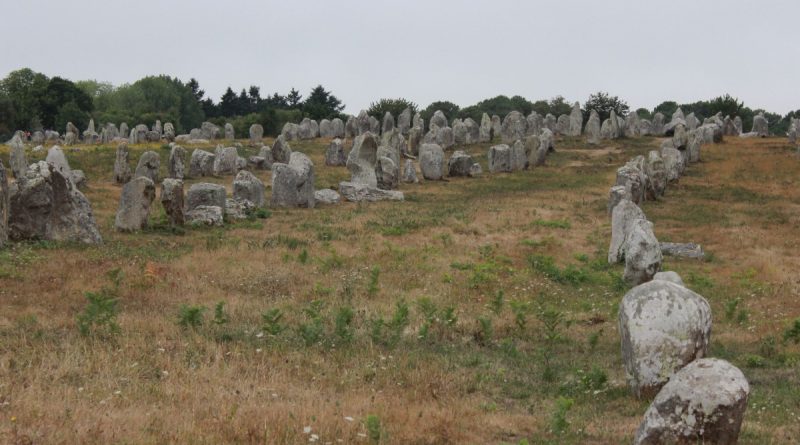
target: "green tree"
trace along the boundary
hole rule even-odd
[[[289,94],[286,96],[286,100],[288,107],[293,108],[298,108],[302,101],[302,96],[296,89],[292,88]]]
[[[93,100],[90,96],[71,81],[58,77],[52,77],[48,83],[45,95],[41,100],[39,117],[43,126],[47,128],[55,128],[61,130],[65,128],[67,122],[71,121],[80,129],[84,129],[88,125],[89,115],[93,109]]]
[[[420,113],[426,124],[429,123],[431,118],[436,111],[440,110],[444,113],[448,120],[452,121],[452,119],[457,118],[460,114],[460,107],[452,102],[446,101],[436,101],[429,105]]]
[[[232,87],[228,87],[225,92],[220,99],[219,106],[220,116],[231,117],[236,115],[238,110],[238,98],[231,88]]]
[[[41,111],[42,100],[46,95],[49,79],[43,74],[35,72],[27,67],[12,72],[0,82],[0,91],[10,103],[6,111],[12,117],[9,121],[12,131],[18,129],[27,129],[33,118],[40,115]]]
[[[318,120],[326,118],[337,118],[344,107],[341,101],[328,91],[326,91],[322,85],[317,85],[311,92],[302,105],[302,108],[305,115],[313,119]]]
[[[412,118],[418,109],[416,104],[403,98],[394,99],[382,98],[376,102],[372,102],[367,111],[368,114],[380,120],[382,120],[386,112],[390,112],[396,119],[406,108],[410,108]]]
[[[599,92],[591,95],[584,105],[584,121],[588,120],[591,110],[595,110],[598,114],[602,122],[610,116],[612,110],[619,116],[625,116],[629,110],[628,104],[617,96],[611,96],[605,92]]]

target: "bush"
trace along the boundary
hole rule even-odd
[[[118,312],[117,302],[117,298],[103,291],[95,293],[91,292],[85,292],[87,303],[82,313],[77,316],[77,322],[80,333],[85,336],[94,335],[105,337],[111,336],[119,332],[119,327],[116,321],[116,316]]]
[[[389,99],[383,98],[376,102],[372,102],[367,110],[367,114],[374,117],[382,122],[382,120],[386,112],[390,112],[396,120],[399,116],[406,108],[410,108],[412,119],[419,109],[416,104],[403,98],[393,99]]]
[[[184,304],[180,306],[179,311],[178,324],[182,327],[195,329],[199,327],[203,324],[203,314],[207,309],[206,307],[199,305],[188,305]]]

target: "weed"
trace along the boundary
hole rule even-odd
[[[514,316],[514,321],[517,328],[521,334],[524,333],[527,323],[527,317],[531,310],[531,303],[526,301],[512,300],[510,304],[511,309]]]
[[[381,441],[383,434],[380,418],[376,415],[368,415],[365,420],[365,424],[367,431],[367,435],[369,439],[373,444],[377,444]]]
[[[101,337],[109,337],[119,332],[120,329],[116,321],[116,317],[118,313],[117,298],[113,295],[109,295],[107,292],[101,291],[99,292],[86,292],[85,296],[87,300],[87,304],[84,308],[83,312],[77,316],[77,322],[80,333],[85,336],[94,335]]]
[[[354,334],[352,324],[354,317],[354,311],[351,307],[343,306],[338,309],[335,316],[335,325],[334,332],[337,338],[343,343],[349,343],[353,338]]]
[[[378,266],[374,266],[370,271],[369,279],[367,287],[367,294],[370,296],[374,296],[378,293],[379,289],[379,283],[380,269]]]
[[[298,333],[307,347],[317,343],[322,339],[324,332],[324,325],[321,312],[324,304],[321,300],[313,300],[307,307],[303,309],[303,313],[305,314],[309,321],[298,326]]]
[[[595,365],[591,370],[585,373],[581,373],[580,382],[581,380],[581,386],[586,390],[600,390],[605,386],[608,380],[608,376],[604,370]]]
[[[474,338],[479,345],[484,346],[488,345],[491,341],[493,334],[492,320],[487,317],[477,317],[478,330],[474,334]]]
[[[594,332],[590,334],[587,340],[587,342],[589,346],[591,352],[594,352],[599,342],[599,339],[602,333],[602,328],[600,331]]]
[[[791,326],[784,331],[783,337],[785,342],[791,341],[796,344],[800,342],[800,318],[796,318],[793,322]]]
[[[502,310],[504,303],[504,293],[502,289],[496,292],[495,297],[491,300],[489,304],[489,308],[496,316],[500,314]]]
[[[184,304],[179,307],[178,324],[182,327],[195,329],[199,327],[203,324],[203,314],[207,309],[206,307],[199,305],[188,305]]]
[[[556,309],[550,308],[545,308],[547,309],[540,310],[536,317],[543,323],[544,333],[544,338],[549,345],[551,345],[562,338],[560,331],[561,325],[565,323],[564,314]]]
[[[212,322],[216,325],[221,325],[229,323],[229,318],[225,312],[224,307],[226,303],[224,301],[220,301],[215,305],[214,312],[214,318]]]
[[[567,414],[574,404],[574,400],[569,398],[559,397],[556,401],[555,405],[555,410],[553,414],[551,424],[553,433],[559,435],[566,433],[569,427],[569,423],[567,419]]]
[[[309,259],[309,255],[307,249],[303,248],[299,255],[298,256],[298,260],[301,264],[305,264],[307,263]]]
[[[409,323],[409,306],[403,300],[396,303],[395,311],[391,319],[387,323],[381,316],[371,321],[370,337],[374,343],[389,347],[395,347],[402,337],[403,332]]]
[[[279,308],[272,308],[262,313],[262,327],[263,331],[272,336],[277,336],[287,328],[282,323],[284,314]]]

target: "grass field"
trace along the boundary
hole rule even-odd
[[[232,223],[220,229],[190,228],[175,232],[165,226],[160,203],[154,206],[151,229],[135,234],[114,233],[113,223],[121,188],[112,183],[114,146],[84,147],[66,151],[72,167],[84,169],[89,180],[88,195],[105,242],[92,247],[44,242],[16,243],[0,252],[0,442],[16,444],[310,443],[417,444],[629,444],[649,402],[636,400],[626,389],[617,332],[617,306],[626,290],[619,267],[605,263],[611,230],[605,202],[617,168],[633,156],[658,147],[658,139],[641,138],[590,148],[578,140],[561,140],[545,166],[531,171],[401,186],[407,201],[333,206],[314,209],[271,209],[267,218]],[[708,254],[705,261],[666,259],[664,269],[678,271],[689,287],[708,298],[714,314],[711,355],[731,361],[747,375],[752,389],[740,444],[800,443],[800,327],[789,329],[800,314],[800,160],[784,139],[729,139],[723,144],[703,147],[702,159],[659,201],[642,205],[660,241],[700,242]],[[324,167],[325,140],[292,143],[315,161],[317,188],[334,187],[349,176],[345,167]],[[160,152],[165,174],[168,146],[132,146],[132,163],[148,148]],[[487,144],[466,147],[486,170]],[[232,177],[209,179],[231,190]],[[104,317],[115,300],[117,317]],[[254,172],[269,186],[269,172]]]

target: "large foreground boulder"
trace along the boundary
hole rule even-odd
[[[11,239],[18,240],[30,239],[77,242],[91,244],[101,243],[102,239],[96,224],[89,201],[73,184],[61,170],[49,163],[41,161],[30,166],[24,177],[18,179],[10,188],[10,201],[9,234]]]
[[[608,264],[615,264],[624,261],[627,244],[627,240],[631,232],[634,221],[645,218],[644,212],[634,203],[629,199],[630,193],[627,189],[622,186],[613,186],[612,193],[620,196],[616,199],[616,203],[610,206],[612,217],[612,232],[608,256]]]
[[[737,443],[748,400],[750,389],[748,381],[740,370],[726,361],[713,358],[705,358],[694,361],[676,373],[658,394],[645,414],[634,439],[634,445],[687,444],[732,445]]]
[[[376,136],[372,133],[367,131],[355,138],[352,148],[347,158],[346,165],[351,174],[351,182],[363,184],[373,187],[377,187],[377,178],[375,172],[375,167],[377,160],[377,154],[378,144]]]
[[[183,180],[174,178],[167,178],[162,181],[161,188],[161,195],[160,200],[167,216],[172,226],[181,226],[185,223],[183,186]]]
[[[206,176],[210,176],[213,174],[213,170],[215,155],[207,151],[199,149],[194,149],[190,158],[189,177],[196,178]]]
[[[508,144],[501,144],[490,147],[488,154],[488,168],[491,173],[510,172],[512,171],[511,149]]]
[[[624,297],[619,307],[619,324],[623,362],[629,387],[636,397],[650,398],[654,396],[676,371],[693,361],[706,355],[711,335],[711,310],[707,301],[701,296],[681,285],[664,280],[654,280],[631,289]]]
[[[124,185],[121,196],[118,210],[115,219],[115,229],[122,232],[129,231],[137,231],[146,227],[152,203],[155,197],[155,186],[152,180],[145,176],[138,176]]]
[[[272,165],[272,193],[270,205],[274,207],[302,207],[311,208],[315,207],[314,187],[315,177],[313,163],[305,154],[293,151],[288,164],[276,163]]]

